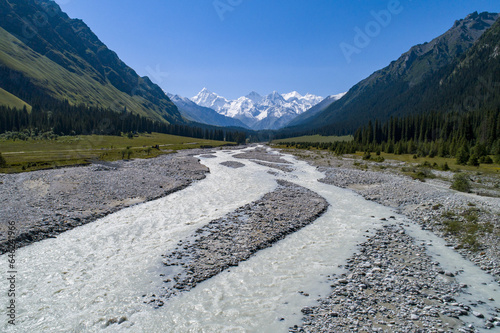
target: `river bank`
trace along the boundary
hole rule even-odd
[[[432,261],[425,247],[431,244],[418,244],[401,229],[395,230],[396,226],[384,226],[373,238],[359,246],[359,253],[348,259],[345,274],[333,280],[331,295],[319,300],[320,306],[302,309],[305,316],[302,327],[291,328],[295,332],[328,332],[334,327],[334,331],[344,332],[359,331],[394,331],[411,332],[421,330],[428,332],[452,332],[458,329],[463,332],[475,332],[474,327],[464,327],[458,320],[460,316],[477,316],[485,319],[476,327],[485,329],[500,326],[499,313],[500,309],[484,315],[468,305],[455,302],[453,296],[468,291],[454,281],[456,272],[445,272],[437,263]],[[421,182],[401,173],[402,163],[395,161],[387,161],[383,163],[361,161],[356,158],[337,157],[327,152],[309,151],[285,151],[295,155],[313,165],[326,176],[320,182],[352,190],[367,199],[392,208],[398,213],[403,215],[422,229],[433,233],[446,241],[446,246],[453,249],[500,282],[499,220],[500,199],[459,192],[450,189],[452,173],[440,173],[439,177]],[[473,180],[481,184],[481,178],[474,174]],[[379,264],[384,257],[387,265]],[[493,181],[487,175],[483,181]],[[393,284],[387,288],[388,281]]]
[[[28,291],[18,301],[25,306],[33,305],[30,327],[39,327],[41,321],[72,329],[81,323],[98,328],[113,325],[141,328],[154,326],[153,331],[165,331],[165,327],[177,331],[210,331],[209,327],[226,327],[236,324],[248,331],[253,327],[281,327],[278,332],[297,323],[305,316],[304,326],[292,329],[315,332],[366,331],[451,332],[468,329],[461,320],[463,315],[484,316],[477,327],[496,325],[498,314],[480,310],[467,302],[454,301],[461,295],[474,290],[456,282],[461,272],[444,268],[428,255],[429,242],[419,243],[418,238],[403,231],[415,221],[424,229],[438,233],[439,229],[432,216],[440,217],[451,208],[479,209],[477,225],[486,218],[481,213],[494,211],[496,199],[456,193],[437,181],[421,183],[402,175],[357,168],[354,160],[338,159],[332,168],[332,159],[308,158],[317,168],[262,147],[243,150],[198,151],[146,160],[128,161],[115,170],[113,165],[96,165],[68,171],[73,180],[91,178],[78,189],[84,194],[74,200],[88,200],[95,206],[93,190],[112,193],[121,181],[131,180],[143,186],[127,186],[121,193],[133,199],[142,191],[146,194],[166,189],[158,180],[169,174],[167,179],[187,182],[206,177],[183,191],[156,201],[125,209],[98,221],[19,251],[20,259],[27,271],[24,277]],[[8,188],[26,193],[48,210],[56,202],[69,211],[73,198],[55,194],[69,193],[56,187],[69,181],[62,169],[42,180],[52,179],[59,184],[43,185],[37,173],[29,173]],[[480,263],[486,272],[495,275],[495,264],[485,248],[476,255],[486,259]],[[310,223],[322,211],[321,198],[327,198],[330,208],[314,222],[294,233],[296,224]],[[332,184],[354,190],[365,198],[395,208],[389,209],[327,184]],[[449,245],[465,254],[478,252],[460,247],[449,235]],[[85,315],[74,312],[70,321],[64,311],[72,307],[79,308]],[[55,292],[66,301],[55,304],[51,300]],[[211,173],[193,157],[197,153]],[[149,295],[157,307],[144,304]],[[179,291],[186,291],[177,297],[167,298]],[[401,218],[394,210],[408,217],[408,221]],[[79,301],[86,291],[87,302]],[[488,296],[476,299],[488,303]],[[314,306],[316,297],[320,298],[319,306]],[[456,220],[466,217],[457,212]],[[79,297],[75,299],[75,280]],[[49,316],[44,306],[53,310]],[[311,205],[311,198],[320,206]],[[103,290],[96,297],[94,290]],[[12,197],[22,200],[21,194]]]
[[[157,157],[158,158],[110,162],[99,162],[88,166],[72,167],[15,174],[0,174],[0,202],[3,208],[0,217],[0,254],[5,253],[9,247],[7,233],[9,222],[14,224],[16,231],[15,245],[19,248],[47,238],[53,238],[63,232],[91,222],[127,207],[160,198],[187,187],[194,181],[203,179],[209,170],[192,156],[204,152],[204,150],[196,149]]]
[[[381,163],[368,161],[362,161],[358,158],[344,157],[337,157],[328,152],[300,150],[302,151],[285,151],[293,154],[317,167],[319,171],[324,172],[325,176],[321,182],[352,190],[367,199],[395,209],[398,213],[403,214],[426,230],[431,231],[447,240],[450,246],[500,281],[500,198],[460,192],[450,189],[453,176],[453,171],[444,172],[432,171],[437,178],[427,179],[423,182],[413,179],[400,171],[407,165],[397,161],[386,161]],[[482,183],[500,181],[499,176],[468,174],[474,186]]]
[[[166,272],[161,275],[165,285],[161,296],[152,295],[147,303],[153,303],[157,306],[161,306],[171,297],[190,290],[200,283],[239,263],[248,259],[257,252],[271,246],[288,235],[300,229],[314,221],[326,211],[329,205],[324,198],[313,192],[302,187],[286,181],[278,180],[278,187],[258,200],[239,208],[223,217],[213,221],[197,230],[185,240],[181,240],[176,248],[163,256],[163,262],[166,268]]]

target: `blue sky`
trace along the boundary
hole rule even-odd
[[[500,12],[500,0],[442,1],[412,0],[359,1],[301,0],[55,0],[70,17],[82,19],[107,46],[118,54],[123,61],[142,76],[147,75],[165,90],[186,97],[192,97],[204,87],[230,99],[255,91],[263,95],[275,91],[285,93],[295,90],[302,94],[309,93],[325,96],[346,91],[355,84],[375,71],[386,66],[414,45],[429,41],[448,30],[455,21],[474,11]]]

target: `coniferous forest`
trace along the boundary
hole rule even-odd
[[[413,154],[419,157],[456,157],[459,164],[479,165],[481,163],[492,163],[491,155],[495,155],[495,162],[500,163],[500,108],[487,110],[478,110],[467,113],[441,113],[435,112],[398,118],[394,117],[385,123],[371,122],[357,130],[354,135],[354,140],[350,142],[312,143],[287,143],[288,146],[297,146],[301,148],[315,147],[334,151],[339,155],[358,151],[369,152],[381,152],[399,154]]]
[[[107,135],[120,135],[128,133],[149,133],[154,132],[205,139],[243,143],[246,138],[246,132],[198,124],[201,126],[169,124],[152,120],[139,115],[135,115],[125,109],[121,112],[116,112],[110,109],[96,108],[83,105],[74,106],[66,102],[46,101],[43,105],[35,104],[30,112],[25,108],[21,110],[0,105],[0,132],[4,137],[16,139],[26,139],[30,137],[39,137],[41,133],[49,133],[53,136],[66,135],[88,135],[92,134]]]

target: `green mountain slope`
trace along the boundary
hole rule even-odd
[[[22,100],[8,92],[0,88],[0,100],[2,104],[12,108],[23,109],[24,106],[26,106],[28,110],[31,109],[31,106]]]
[[[447,107],[460,108],[463,101],[467,96],[460,96],[451,91],[444,93],[442,79],[459,58],[465,54],[483,34],[486,30],[492,26],[498,18],[499,14],[483,13],[472,13],[462,20],[457,21],[451,29],[429,43],[413,47],[398,59],[385,68],[374,73],[369,77],[355,85],[343,98],[329,106],[326,110],[298,125],[285,129],[284,133],[315,132],[325,134],[339,134],[352,133],[360,126],[371,120],[387,121],[391,116],[402,116],[436,110],[440,110]],[[457,80],[450,77],[450,82]],[[467,85],[474,84],[467,81]],[[446,101],[450,99],[455,101]]]
[[[109,107],[119,112],[125,108],[133,113],[171,123],[185,123],[176,107],[159,87],[146,78],[138,76],[135,71],[122,62],[115,53],[107,48],[81,20],[70,19],[55,2],[48,0],[0,0],[0,87],[28,103],[41,102],[47,99],[67,100],[73,104],[84,103],[90,106]]]

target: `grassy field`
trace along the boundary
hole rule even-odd
[[[68,136],[60,137],[56,140],[0,141],[0,151],[8,164],[7,168],[0,168],[0,173],[7,173],[28,171],[72,165],[87,164],[94,160],[112,161],[127,158],[148,158],[172,152],[176,150],[196,148],[211,146],[215,147],[225,145],[229,142],[207,140],[155,133],[136,136],[131,139],[121,136],[101,136],[97,135],[85,136]],[[159,149],[151,147],[159,145]]]
[[[354,139],[353,136],[329,136],[313,135],[311,136],[304,136],[285,139],[273,140],[272,144],[273,143],[278,144],[278,143],[297,142],[309,142],[313,143],[317,142],[322,143],[327,143],[347,141],[351,141]]]
[[[450,169],[455,170],[453,171],[459,170],[473,172],[500,173],[500,164],[482,164],[477,167],[473,166],[461,165],[457,164],[455,158],[433,157],[418,157],[414,160],[413,155],[409,154],[400,155],[383,153],[383,151],[380,156],[384,158],[384,159],[395,160],[408,163],[416,163],[421,165],[427,162],[432,165],[435,163],[440,167],[447,163]],[[359,152],[355,155],[363,156],[364,153]],[[373,152],[372,157],[377,157]]]

